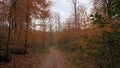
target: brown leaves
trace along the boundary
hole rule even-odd
[[[14,20],[16,18],[18,20],[23,20],[23,22],[26,18],[26,14],[29,13],[29,18],[33,19],[32,18],[31,15],[34,15],[35,19],[36,18],[40,17],[44,19],[48,17],[49,17],[49,11],[50,13],[49,8],[51,4],[51,2],[50,1],[40,0],[14,0],[16,3],[17,8],[13,8],[12,11],[12,16]],[[36,16],[38,17],[35,17]]]

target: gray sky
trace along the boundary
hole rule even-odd
[[[54,5],[52,7],[52,11],[54,12],[58,12],[60,15],[62,19],[63,20],[64,20],[70,16],[70,15],[73,11],[73,6],[71,2],[71,0],[50,0],[52,1]],[[93,0],[78,0],[78,3],[81,5],[86,5],[87,10],[89,13],[92,6],[92,2],[91,1]]]

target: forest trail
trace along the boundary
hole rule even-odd
[[[42,65],[42,68],[65,68],[64,65],[63,57],[62,56],[60,52],[56,49],[54,48],[56,47],[52,47],[52,49],[51,47],[48,55]]]

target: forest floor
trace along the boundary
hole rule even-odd
[[[25,55],[13,55],[13,58],[11,62],[9,63],[0,63],[0,68],[73,68],[69,62],[67,62],[67,58],[66,60],[62,52],[57,49],[58,48],[52,47],[50,48],[49,48],[48,52],[45,54],[41,53],[41,54],[35,52],[31,52]]]
[[[47,55],[48,51],[48,48],[42,48],[38,46],[34,46],[34,47],[28,49],[29,53],[25,54],[27,55],[22,55],[12,54],[12,61],[7,63],[3,62],[0,62],[0,68],[41,68],[41,65],[43,61],[44,60],[46,55]]]

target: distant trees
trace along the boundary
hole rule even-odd
[[[74,11],[74,13],[73,13],[71,18],[74,18],[73,27],[74,25],[75,31],[79,31],[79,30],[82,26],[84,23],[84,26],[86,22],[90,22],[89,14],[88,16],[86,9],[88,8],[84,7],[86,6],[80,5],[78,0],[72,0],[73,7]]]
[[[71,52],[69,51],[75,52],[75,56],[72,56],[75,58],[74,63],[80,67],[81,61],[84,59],[80,59],[81,54],[83,58],[84,54],[86,58],[87,55],[87,58],[90,57],[94,59],[92,63],[94,64],[95,68],[97,67],[104,68],[119,68],[119,55],[120,49],[119,45],[120,39],[120,21],[119,23],[120,17],[119,3],[120,1],[118,0],[94,0],[93,8],[93,12],[95,12],[91,16],[87,14],[86,9],[84,6],[81,6],[77,5],[76,7],[77,1],[78,0],[73,0],[72,2],[74,6],[74,13],[71,14],[70,18],[68,18],[65,22],[65,26],[61,31],[59,38],[58,36],[58,41],[60,48],[61,48],[65,50]]]
[[[60,32],[61,28],[61,21],[60,14],[58,13],[55,14],[55,18],[56,20],[55,21],[57,25],[56,24],[57,28],[57,31]]]
[[[86,11],[86,7],[82,5],[79,5],[77,1],[76,0],[72,1],[74,2],[74,6],[77,6],[73,8],[76,9],[74,11],[71,15],[64,23],[65,26],[63,27],[61,32],[58,37],[58,42],[60,45],[60,46],[64,48],[64,47],[70,50],[74,50],[73,51],[80,48],[83,43],[84,42],[80,43],[80,41],[84,38],[80,37],[83,35],[83,36],[86,34],[83,34],[84,31],[90,28],[91,24],[91,21],[89,16]]]

